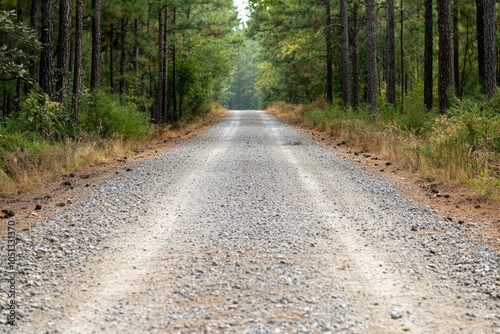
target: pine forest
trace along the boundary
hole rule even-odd
[[[210,122],[226,109],[262,109],[295,123],[321,131],[363,152],[372,152],[392,161],[402,168],[466,186],[475,198],[500,199],[500,31],[500,4],[494,0],[249,0],[246,18],[230,0],[1,0],[0,10],[0,194],[15,194],[69,171],[104,162],[125,152],[140,150],[155,141],[167,140],[171,133]]]

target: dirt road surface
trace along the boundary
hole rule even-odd
[[[18,233],[17,253],[19,258],[17,328],[0,325],[4,332],[27,333],[426,333],[500,333],[499,255],[486,246],[467,239],[467,226],[444,221],[429,209],[408,200],[390,184],[315,144],[275,118],[261,111],[231,111],[226,118],[205,134],[182,145],[167,153],[138,164],[130,171],[89,191],[88,200],[78,204],[28,231]],[[4,281],[1,287],[5,293],[8,284]],[[2,304],[9,303],[4,293]]]

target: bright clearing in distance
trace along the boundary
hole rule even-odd
[[[237,8],[239,13],[239,17],[243,23],[247,23],[246,22],[249,18],[249,13],[247,8],[248,6],[248,1],[246,0],[233,0],[234,3]]]

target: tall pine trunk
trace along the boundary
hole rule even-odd
[[[168,100],[167,96],[168,90],[168,5],[165,9],[164,25],[163,44],[162,42],[163,48],[163,66],[162,64],[163,71],[162,93],[163,97],[162,112],[162,120],[168,120],[167,114],[168,104]]]
[[[367,7],[366,18],[366,56],[367,78],[367,98],[374,121],[376,120],[377,106],[377,73],[376,69],[377,65],[376,33],[377,27],[377,22],[376,7],[377,3],[376,0],[366,0]]]
[[[386,93],[386,102],[394,106],[395,106],[396,100],[395,67],[395,43],[394,36],[395,32],[394,15],[394,0],[387,0],[386,3],[386,82],[387,86]]]
[[[483,87],[484,91],[488,97],[492,97],[495,93],[497,88],[496,77],[496,15],[495,0],[483,0],[484,12],[484,16],[483,20],[484,24],[484,74]]]
[[[42,91],[52,97],[54,92],[53,85],[54,70],[52,60],[53,62],[54,46],[54,22],[55,0],[42,0],[42,11],[41,42],[42,46],[40,56],[40,72],[39,81]]]
[[[174,123],[175,122],[180,119],[180,109],[178,113],[177,108],[178,110],[177,101],[177,81],[176,74],[177,76],[176,65],[177,52],[176,47],[177,49],[176,40],[176,36],[175,29],[173,34],[172,53],[172,97],[173,115],[172,119]],[[175,27],[176,23],[176,9],[174,6],[173,15],[173,22],[172,22]]]
[[[99,89],[101,78],[101,18],[101,0],[92,0],[92,8],[93,12],[92,19],[92,54],[91,77],[91,81],[90,86],[91,90]]]
[[[454,83],[455,89],[458,96],[462,95],[459,72],[459,56],[460,58],[459,51],[459,0],[454,0],[453,7],[453,55]]]
[[[73,80],[73,115],[74,121],[78,123],[79,119],[80,109],[80,98],[82,90],[82,70],[83,30],[83,0],[76,0],[76,15],[75,38],[74,75]]]
[[[446,111],[449,107],[449,97],[450,89],[453,89],[454,82],[453,59],[453,44],[452,21],[452,13],[450,0],[437,0],[438,16],[439,48],[439,73],[438,84],[439,106],[440,113],[446,113]]]
[[[329,0],[324,1],[325,6],[326,18],[326,26],[325,30],[326,38],[326,48],[327,58],[326,62],[327,72],[327,78],[326,89],[327,101],[330,106],[333,102],[333,60],[332,43],[331,28],[332,30],[331,8]]]
[[[341,47],[342,69],[342,95],[344,111],[348,108],[350,101],[349,74],[349,34],[348,17],[347,0],[340,0],[340,6],[341,28]]]
[[[59,100],[62,101],[66,99],[68,91],[68,80],[70,51],[71,17],[71,0],[60,0],[59,5],[59,31],[58,40],[57,67],[58,71],[57,78],[56,89],[59,95]]]
[[[358,0],[354,0],[353,9],[353,29],[352,52],[352,107],[357,110],[359,102],[359,49],[358,45],[359,41],[359,4]]]
[[[164,31],[163,26],[163,18],[161,5],[158,11],[158,26],[159,24],[158,33],[158,53],[157,57],[158,69],[158,82],[156,102],[156,111],[155,120],[157,124],[164,122],[163,117],[163,108],[165,97],[163,93],[164,92],[163,85],[164,82],[163,77],[164,72],[163,68],[164,64],[163,58],[165,57],[164,51],[163,34]]]
[[[425,38],[424,61],[424,106],[429,110],[431,110],[433,105],[433,38],[434,40],[433,31],[433,0],[425,0]]]

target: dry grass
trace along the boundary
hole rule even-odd
[[[124,139],[119,136],[97,141],[86,140],[76,141],[70,141],[54,144],[41,143],[37,149],[32,151],[26,150],[8,153],[4,153],[6,158],[0,171],[0,196],[9,196],[35,188],[44,183],[49,182],[65,174],[97,165],[110,163],[113,158],[127,155],[131,152],[144,150],[159,141],[168,141],[194,131],[212,122],[224,112],[223,108],[216,106],[203,117],[198,118],[191,122],[182,124],[175,128],[168,126],[154,128],[152,132],[144,138],[136,139]]]
[[[276,103],[268,108],[269,112],[289,122],[302,125],[329,134],[338,141],[347,143],[356,151],[376,155],[382,159],[390,161],[398,167],[422,177],[422,178],[431,176],[450,186],[455,186],[465,187],[470,196],[479,201],[500,200],[499,156],[493,152],[481,151],[471,151],[471,146],[458,140],[435,142],[428,136],[419,136],[410,131],[404,131],[391,124],[373,124],[360,119],[340,117],[328,117],[324,111],[325,107],[320,102],[306,107],[286,105],[285,103]]]

